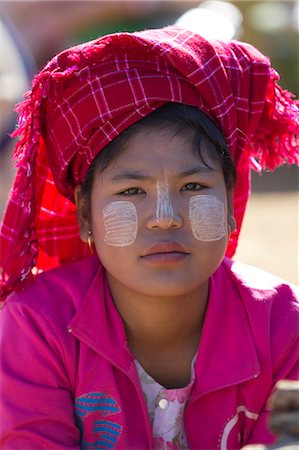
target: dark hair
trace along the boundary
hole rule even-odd
[[[196,155],[201,159],[204,164],[208,166],[207,162],[205,161],[201,142],[202,137],[206,138],[211,144],[212,152],[210,156],[219,161],[222,169],[227,190],[233,190],[236,183],[236,170],[228,148],[221,131],[215,122],[199,109],[195,107],[174,102],[165,104],[123,131],[100,152],[93,161],[88,171],[85,179],[81,187],[82,196],[86,199],[86,205],[89,209],[89,201],[95,173],[102,173],[121,153],[129,139],[135,134],[146,129],[155,129],[171,131],[175,135],[179,135],[189,137],[193,142],[193,148]]]

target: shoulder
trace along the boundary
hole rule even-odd
[[[298,371],[299,339],[299,309],[298,288],[295,286],[265,271],[242,263],[225,260],[223,267],[232,280],[234,285],[238,292],[246,311],[247,317],[256,340],[261,343],[270,350],[273,373],[278,373],[282,366],[286,367],[289,363],[290,368],[296,366]]]
[[[254,301],[267,302],[272,304],[274,301],[278,306],[282,301],[285,306],[287,302],[297,310],[299,306],[298,299],[298,288],[294,285],[268,272],[253,266],[225,258],[223,265],[225,270],[233,280],[240,293],[245,294]]]
[[[245,264],[225,259],[223,266],[227,273],[228,273],[248,310],[252,307],[254,311],[266,309],[269,310],[271,320],[275,322],[283,317],[291,322],[298,327],[299,313],[299,301],[298,288],[294,285],[264,270]]]
[[[95,276],[99,276],[99,272],[102,268],[97,257],[90,257],[74,263],[70,263],[54,269],[36,275],[32,281],[20,290],[10,295],[7,300],[3,309],[23,309],[34,311],[39,314],[49,318],[53,316],[56,321],[58,316],[71,318],[76,312],[83,300]]]

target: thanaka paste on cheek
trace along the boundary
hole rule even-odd
[[[103,216],[105,232],[104,241],[107,245],[118,247],[123,247],[128,246],[134,243],[136,239],[138,226],[137,217],[137,211],[135,206],[132,202],[126,201],[116,201],[108,204],[103,210]]]
[[[189,220],[190,218],[192,232],[195,239],[206,242],[215,241],[219,240],[226,235],[226,230],[225,207],[223,202],[213,195],[198,195],[192,197],[189,202]]]
[[[156,222],[161,223],[168,225],[172,223],[174,215],[172,204],[171,205],[169,194],[169,189],[167,181],[157,182],[157,195],[156,218]]]

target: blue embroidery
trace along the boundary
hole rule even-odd
[[[97,413],[95,419],[93,427],[93,431],[95,438],[95,442],[88,442],[83,439],[81,443],[81,450],[108,449],[114,449],[117,442],[120,436],[122,429],[121,425],[109,420],[99,420],[102,416],[104,417],[115,414],[120,412],[120,409],[115,400],[107,394],[94,392],[96,393],[89,393],[79,397],[75,403],[75,412],[77,417],[78,425],[82,434],[83,434],[84,424],[84,420],[86,416]]]

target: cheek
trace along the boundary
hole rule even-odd
[[[103,210],[104,236],[104,242],[108,245],[119,247],[123,247],[128,246],[134,243],[136,239],[138,226],[137,217],[137,211],[135,206],[133,203],[126,201],[116,201],[108,204]]]
[[[226,216],[224,203],[216,197],[212,195],[199,195],[191,198],[189,202],[189,220],[190,218],[192,232],[195,239],[206,242],[219,240],[226,235]]]

